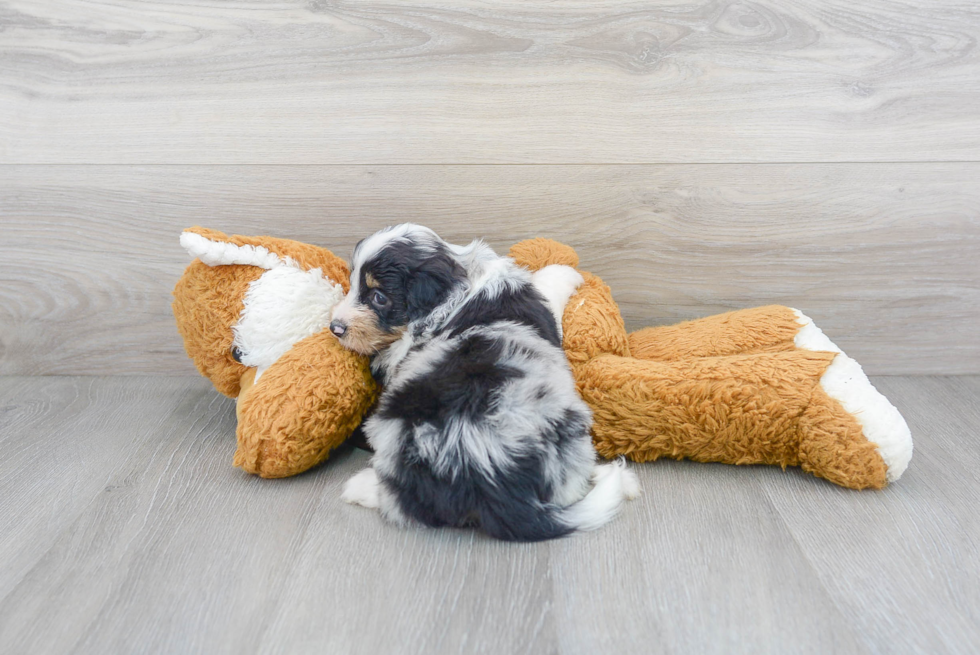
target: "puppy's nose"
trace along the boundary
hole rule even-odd
[[[339,338],[344,336],[347,330],[347,326],[342,322],[338,320],[335,320],[330,323],[330,330],[335,336]]]

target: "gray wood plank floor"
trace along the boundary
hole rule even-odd
[[[268,482],[232,469],[234,411],[232,402],[217,395],[204,379],[156,377],[0,377],[0,650],[13,653],[796,653],[975,653],[980,647],[980,528],[975,516],[980,498],[979,377],[892,377],[873,380],[908,417],[917,450],[906,476],[882,492],[844,490],[794,470],[669,462],[636,466],[645,493],[607,527],[595,533],[534,545],[503,544],[460,529],[404,531],[383,524],[376,513],[342,504],[338,497],[343,480],[368,462],[366,453],[347,449],[308,475]]]

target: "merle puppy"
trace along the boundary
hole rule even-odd
[[[359,243],[353,253],[350,292],[335,308],[330,328],[344,346],[372,357],[372,371],[384,388],[376,409],[363,428],[375,452],[371,466],[347,481],[343,495],[345,501],[379,509],[385,518],[400,525],[456,526],[478,525],[495,538],[519,541],[542,540],[600,527],[614,516],[624,499],[638,494],[638,483],[622,462],[597,466],[590,434],[591,412],[579,397],[561,346],[560,325],[564,305],[583,279],[572,267],[549,266],[533,275],[477,240],[465,247],[447,244],[428,228],[407,223],[380,231]]]

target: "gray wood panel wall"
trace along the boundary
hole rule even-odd
[[[429,224],[455,241],[483,235],[497,248],[537,234],[562,239],[579,248],[584,266],[607,279],[632,329],[776,301],[802,308],[872,374],[980,373],[980,91],[980,6],[975,3],[807,0],[790,3],[717,1],[484,2],[415,0],[394,5],[365,2],[107,3],[0,0],[0,374],[192,374],[169,313],[169,293],[187,260],[176,241],[181,227],[197,224],[245,234],[271,234],[316,242],[344,255],[358,238],[386,224],[408,220]]]

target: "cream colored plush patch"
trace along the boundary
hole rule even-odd
[[[563,265],[552,264],[533,273],[531,277],[533,286],[543,295],[555,319],[560,340],[563,334],[562,323],[565,308],[571,296],[584,281],[582,275],[572,267]]]
[[[275,266],[251,283],[244,299],[244,306],[239,321],[233,328],[235,345],[242,352],[242,364],[257,368],[256,381],[262,372],[299,341],[324,329],[329,324],[332,309],[344,296],[341,286],[324,277],[319,268],[306,271],[290,266]]]

